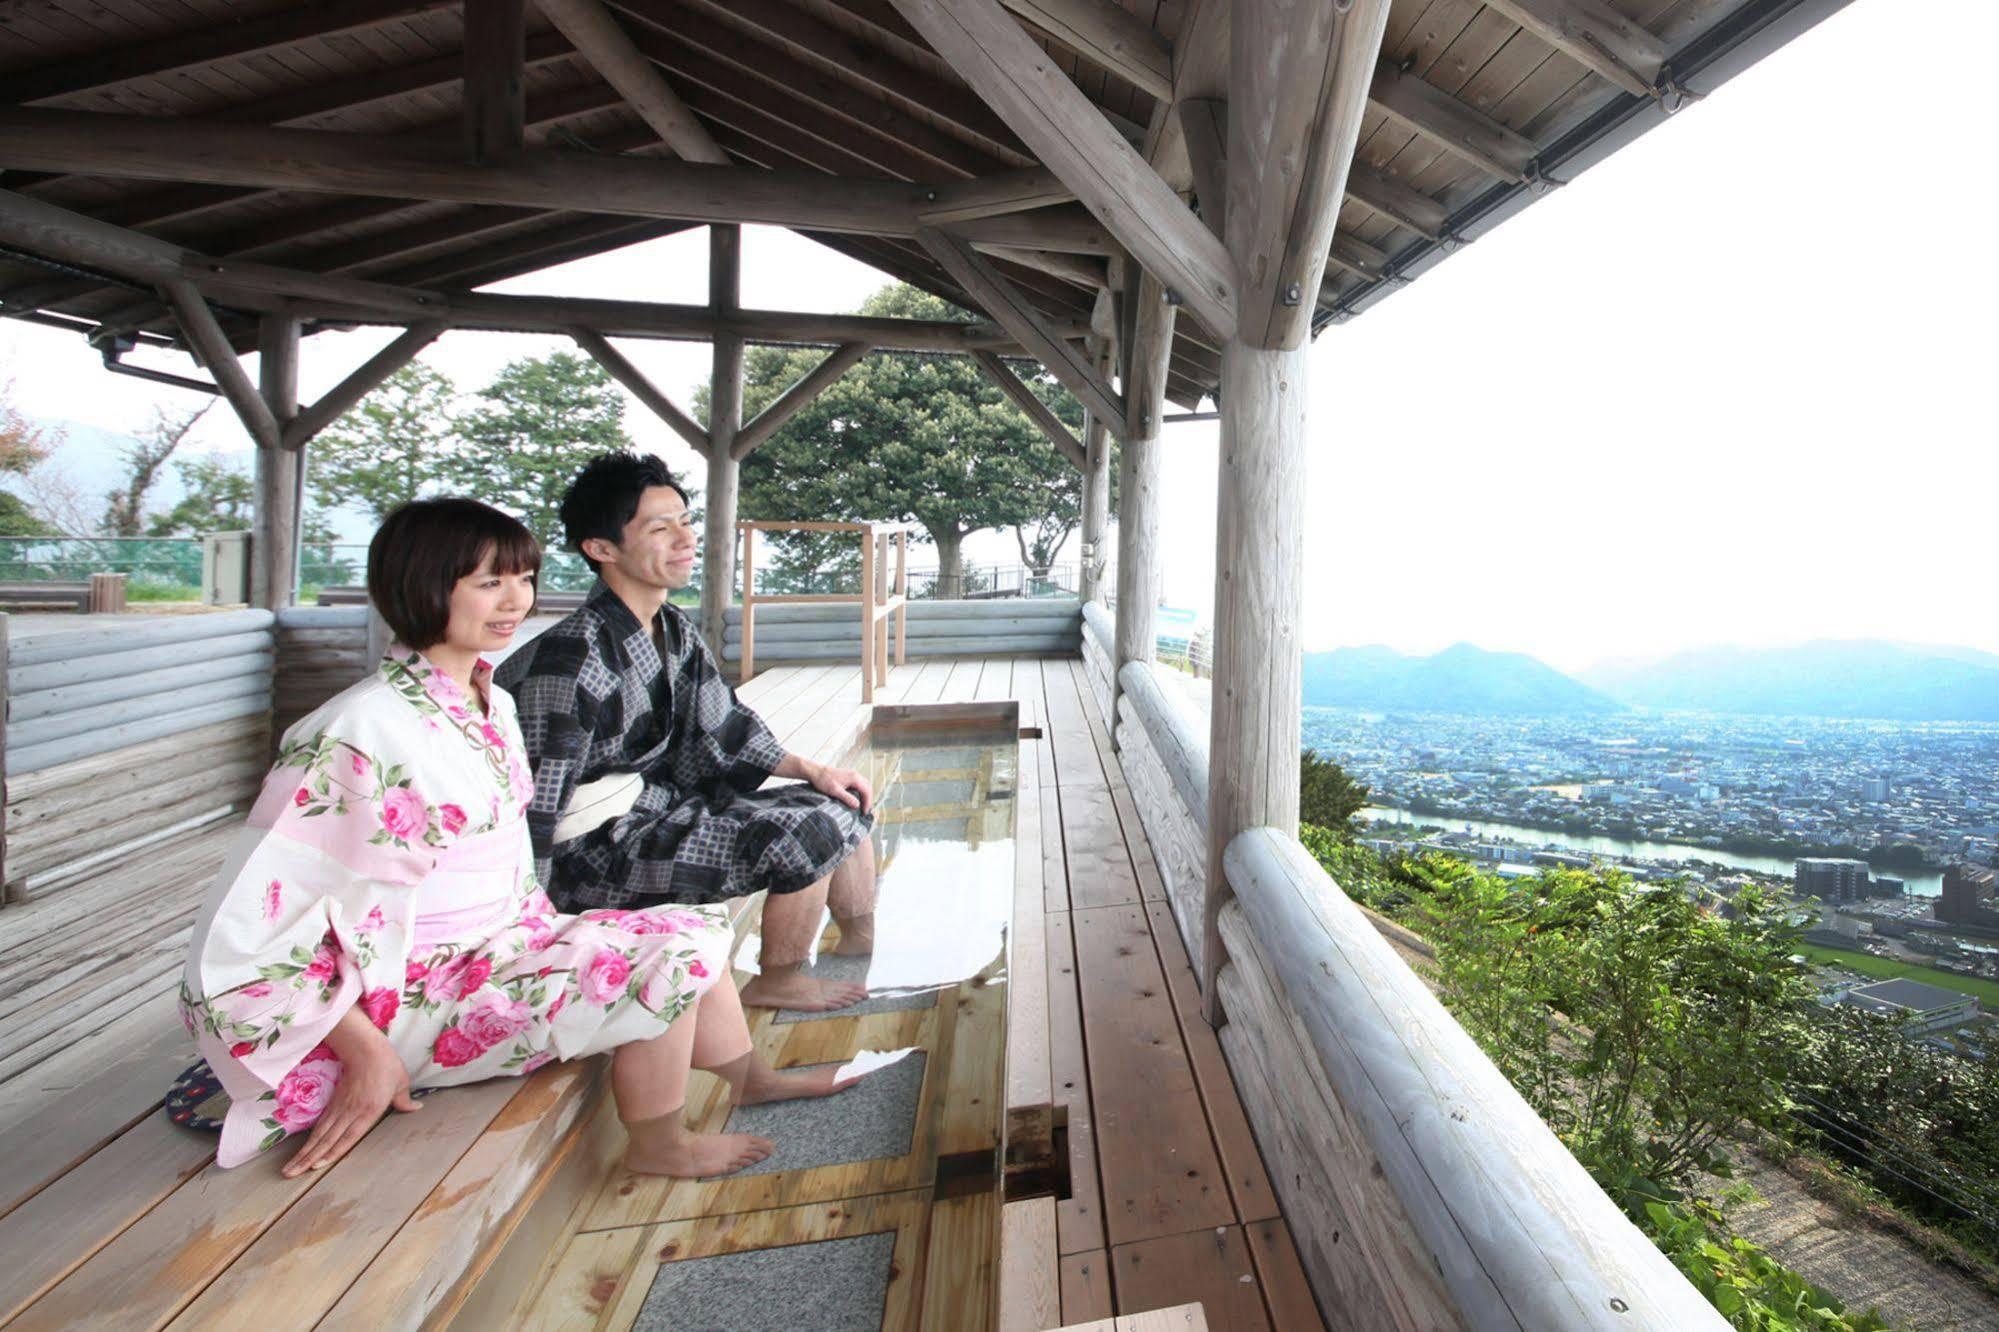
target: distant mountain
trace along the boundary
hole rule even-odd
[[[1579,715],[1619,711],[1622,705],[1524,654],[1489,652],[1469,644],[1458,644],[1429,657],[1412,657],[1379,645],[1305,654],[1303,673],[1303,702],[1308,705],[1387,711],[1428,711],[1475,715]]]
[[[1999,721],[1999,657],[1972,649],[1866,640],[1820,640],[1792,647],[1765,649],[1726,647],[1699,649],[1645,662],[1609,662],[1580,674],[1583,681],[1621,702],[1655,709],[1920,721]]]

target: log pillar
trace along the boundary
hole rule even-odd
[[[1127,418],[1119,465],[1118,552],[1115,668],[1119,673],[1128,662],[1153,660],[1156,640],[1155,611],[1160,595],[1160,437],[1164,412],[1166,379],[1176,312],[1158,281],[1146,273],[1139,281],[1133,339],[1129,358],[1130,378],[1125,387]]]
[[[1081,563],[1079,597],[1085,603],[1103,599],[1103,574],[1108,554],[1107,537],[1110,490],[1110,430],[1107,422],[1090,413],[1086,417],[1084,437],[1085,467],[1083,474]]]
[[[702,634],[719,663],[723,657],[727,607],[734,580],[740,463],[731,454],[741,422],[743,345],[738,336],[722,334],[714,339],[709,416],[701,620]],[[740,228],[734,224],[711,226],[710,303],[717,314],[738,308],[740,287]]]
[[[274,610],[291,606],[295,599],[305,464],[304,448],[258,442],[255,450],[251,590],[251,605]],[[259,392],[280,430],[298,414],[298,361],[300,330],[298,321],[286,312],[263,315],[259,325]]]
[[[1216,978],[1225,960],[1218,919],[1229,894],[1223,852],[1242,831],[1263,825],[1295,837],[1298,818],[1307,351],[1313,310],[1386,24],[1390,0],[1354,0],[1348,5],[1295,6],[1280,0],[1240,0],[1231,7],[1225,232],[1230,257],[1247,280],[1239,296],[1237,324],[1223,346],[1215,604],[1215,654],[1209,758],[1209,860],[1203,911],[1203,1012],[1212,1025],[1222,1022]]]

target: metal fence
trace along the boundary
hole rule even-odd
[[[200,540],[179,538],[120,538],[0,537],[0,582],[87,582],[93,573],[125,573],[132,586],[199,588],[202,570],[202,553]]]

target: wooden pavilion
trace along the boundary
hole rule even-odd
[[[1148,848],[1203,1017],[1219,1034],[1321,1311],[1333,1325],[1686,1328],[1713,1320],[1705,1305],[1605,1200],[1296,843],[1306,344],[1327,325],[1344,322],[1840,7],[1846,0],[533,0],[0,0],[0,314],[79,333],[113,372],[139,346],[187,349],[257,445],[253,604],[281,611],[290,600],[303,455],[315,434],[449,329],[495,329],[568,335],[707,459],[703,630],[724,642],[740,463],[810,399],[872,350],[971,355],[1085,475],[1084,599],[1088,622],[1070,745],[1102,732],[1104,767],[1078,790],[1129,813],[1119,845]],[[1158,448],[1163,423],[1216,402],[1221,435],[1213,717],[1196,726],[1162,698],[1150,666],[1159,559]],[[973,323],[939,323],[742,309],[738,297],[741,223],[784,226],[974,311]],[[699,225],[711,228],[707,305],[489,294],[485,284]],[[626,337],[711,341],[714,409],[703,428],[613,346]],[[365,325],[404,331],[318,403],[297,402],[299,343],[316,331]],[[745,342],[825,346],[827,359],[751,421],[740,410]],[[1008,361],[1043,364],[1088,410],[1081,440],[1041,408]],[[1122,444],[1116,588],[1105,586],[1112,436]]]

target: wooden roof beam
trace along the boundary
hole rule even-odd
[[[928,188],[892,182],[846,180],[830,190],[824,173],[774,172],[556,150],[527,150],[508,164],[472,165],[401,137],[231,125],[31,108],[0,107],[0,166],[53,167],[127,178],[207,181],[265,188],[564,209],[586,204],[596,212],[701,222],[741,222],[907,236],[914,231]]]
[[[1153,27],[1111,0],[1001,0],[1005,7],[1087,61],[1122,78],[1157,99],[1171,101],[1173,94],[1173,53],[1165,40]]]
[[[708,456],[712,446],[710,434],[677,406],[639,370],[600,334],[587,329],[575,328],[570,334],[577,344],[703,457]]]
[[[1173,191],[995,0],[893,0],[898,10],[1001,116],[1138,262],[1178,294],[1190,312],[1219,336],[1228,336],[1236,324],[1237,274],[1226,249],[1191,213]],[[1104,414],[1104,419],[1120,419],[1122,412]]]
[[[990,175],[938,187],[929,205],[920,211],[921,222],[928,226],[948,227],[969,221],[1074,202],[1076,195],[1052,172],[1040,166]]]
[[[31,104],[312,39],[368,27],[398,18],[458,4],[458,0],[324,0],[313,5],[287,6],[254,18],[232,18],[202,29],[93,52],[34,70],[9,75],[8,100],[20,104]]]
[[[973,352],[974,359],[986,376],[1039,428],[1059,453],[1080,471],[1088,472],[1088,458],[1081,443],[1063,422],[999,356],[991,351]]]
[[[1465,161],[1502,181],[1524,182],[1537,151],[1531,141],[1413,73],[1406,73],[1385,59],[1378,64],[1368,95],[1376,108]]]
[[[1058,335],[1040,312],[1033,307],[964,240],[930,229],[919,230],[916,239],[986,313],[1009,332],[1082,402],[1086,410],[1103,422],[1122,421],[1125,415],[1122,401],[1089,358]]]
[[[1519,23],[1524,29],[1604,79],[1637,96],[1654,96],[1668,54],[1663,40],[1601,0],[1485,0],[1489,7]]]
[[[851,342],[838,346],[810,371],[792,384],[753,419],[739,427],[730,449],[731,458],[740,461],[750,455],[803,408],[822,394],[849,369],[874,349],[866,342]]]
[[[596,70],[682,160],[731,166],[733,160],[714,140],[658,70],[599,0],[536,0],[544,15],[589,59]]]

